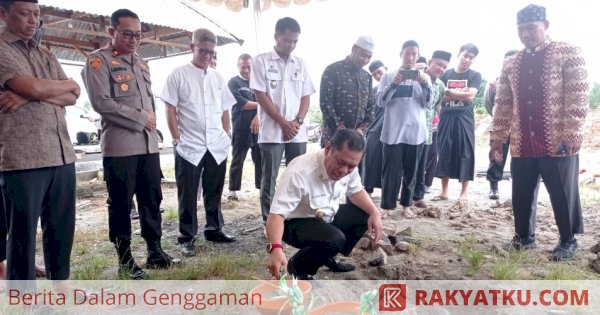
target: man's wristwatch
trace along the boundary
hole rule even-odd
[[[177,146],[180,140],[178,139],[172,139],[172,144],[174,147]]]
[[[296,117],[296,119],[295,119],[299,124],[303,124],[304,119],[300,117]]]
[[[283,245],[279,243],[267,243],[267,244],[266,248],[268,253],[271,253],[274,249],[279,248],[283,249]]]

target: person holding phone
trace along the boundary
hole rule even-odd
[[[410,208],[415,187],[418,162],[428,135],[426,121],[426,112],[433,104],[431,95],[432,85],[429,76],[423,72],[415,69],[415,64],[420,55],[418,42],[410,40],[403,44],[401,53],[402,65],[400,69],[389,72],[383,76],[377,94],[378,106],[383,107],[385,111],[381,139],[383,146],[382,198],[381,207],[384,211],[384,215],[402,215],[406,218],[416,218]],[[395,211],[397,198],[401,187],[400,203],[403,211]]]

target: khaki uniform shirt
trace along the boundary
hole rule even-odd
[[[24,170],[58,166],[72,163],[77,159],[67,130],[64,107],[57,106],[47,102],[33,100],[9,113],[0,113],[0,171]],[[33,39],[26,42],[4,28],[0,32],[0,90],[7,90],[6,82],[20,76],[30,76],[43,79],[60,80],[67,80],[66,76],[58,61],[50,51],[40,46]]]
[[[158,135],[156,130],[148,131],[145,127],[148,117],[148,112],[153,112],[153,99],[149,69],[147,63],[135,53],[130,55],[121,55],[109,45],[106,47],[95,51],[89,55],[87,63],[82,71],[82,75],[92,106],[102,117],[102,134],[100,140],[103,157],[119,157],[154,153],[158,153]]]

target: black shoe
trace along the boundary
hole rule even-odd
[[[294,264],[294,257],[293,257],[289,259],[287,267],[288,274],[294,278],[300,280],[315,280],[314,276],[312,275],[299,273],[295,267]]]
[[[115,241],[115,247],[117,251],[119,263],[119,268],[118,270],[119,274],[127,274],[131,279],[136,280],[147,279],[148,275],[137,265],[131,253],[130,246],[130,240],[126,239],[117,238]]]
[[[190,240],[190,241],[179,244],[180,246],[180,250],[183,255],[188,257],[195,256],[197,248],[195,244],[195,239]]]
[[[147,241],[148,248],[147,267],[149,269],[167,269],[173,266],[181,263],[181,259],[176,259],[172,257],[163,251],[160,244],[160,240],[156,240],[152,241]]]
[[[491,189],[489,195],[489,199],[494,200],[498,200],[499,198],[499,193],[498,189]]]
[[[353,265],[348,263],[343,263],[338,261],[335,257],[332,257],[328,259],[324,265],[329,268],[332,272],[349,272],[354,270],[357,268]]]
[[[234,242],[236,241],[235,237],[224,233],[220,230],[205,230],[204,233],[205,239],[208,241],[223,243],[227,243]]]
[[[570,239],[572,240],[566,242],[560,241],[553,251],[552,255],[551,260],[556,261],[569,260],[574,258],[578,246],[575,238]]]
[[[514,250],[518,251],[532,249],[537,247],[535,240],[531,241],[526,241],[517,236],[514,236],[512,240],[510,242],[503,245],[502,248],[507,251]]]
[[[141,280],[148,279],[148,274],[142,269],[132,260],[128,263],[119,265],[119,271],[118,269],[119,274],[127,274],[130,279],[135,280]]]

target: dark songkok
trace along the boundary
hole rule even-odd
[[[384,66],[383,62],[379,60],[375,60],[371,62],[368,68],[371,73],[380,68]]]
[[[409,40],[405,42],[402,46],[402,50],[403,50],[408,47],[415,47],[419,48],[419,46],[417,42],[413,40]]]
[[[546,11],[545,7],[537,5],[531,4],[526,7],[517,13],[517,24],[521,24],[525,23],[534,22],[546,21]]]
[[[448,52],[439,50],[435,50],[433,54],[431,59],[436,59],[434,58],[441,59],[445,60],[449,62],[451,62],[450,61],[452,54]]]

